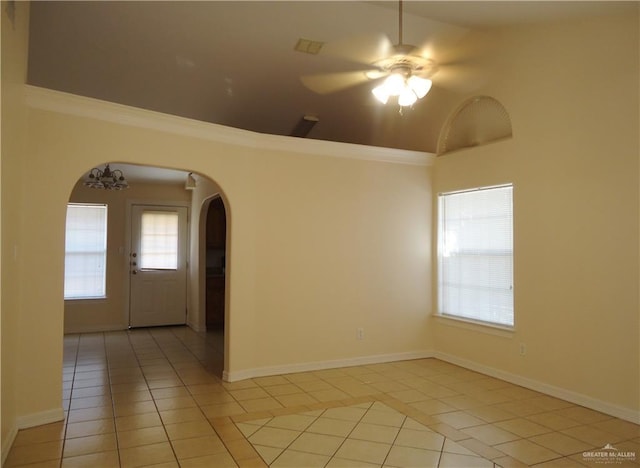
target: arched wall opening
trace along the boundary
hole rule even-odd
[[[201,269],[199,295],[199,315],[200,321],[197,328],[206,332],[208,342],[221,357],[220,366],[213,369],[215,373],[221,376],[225,369],[226,345],[227,341],[228,293],[229,284],[227,270],[229,260],[227,218],[226,202],[222,193],[217,193],[202,202],[200,213],[200,233],[199,240],[200,264],[205,266]]]
[[[188,219],[186,256],[188,267],[185,273],[186,288],[184,297],[186,313],[182,322],[175,325],[185,324],[197,332],[204,333],[204,290],[206,274],[206,233],[201,229],[203,205],[216,197],[221,198],[222,190],[210,177],[184,169],[172,169],[127,163],[110,163],[111,170],[120,170],[130,186],[123,190],[106,190],[87,187],[84,182],[91,167],[83,173],[70,191],[68,203],[105,205],[107,213],[107,242],[105,259],[106,267],[105,277],[106,289],[104,297],[80,300],[64,300],[64,335],[70,334],[125,330],[131,326],[131,273],[134,269],[131,256],[132,206],[186,207],[189,212]],[[227,354],[221,352],[218,375],[223,374],[223,356]],[[106,162],[94,167],[103,169]],[[185,183],[190,175],[192,184]]]

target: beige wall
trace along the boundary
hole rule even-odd
[[[257,351],[261,349],[269,352],[256,355],[258,365],[288,361],[287,354],[295,351],[300,362],[326,360],[428,349],[429,291],[428,284],[430,212],[431,191],[429,173],[425,169],[402,165],[376,164],[321,158],[305,161],[292,155],[273,155],[256,161],[258,168],[274,190],[258,199],[253,217],[259,228],[255,241],[255,295],[272,313],[254,316],[255,325],[261,332],[255,335]],[[365,339],[360,342],[354,341],[357,327],[364,327]],[[230,265],[235,268],[234,257]]]
[[[603,407],[629,415],[640,409],[639,316],[638,289],[639,274],[638,227],[639,178],[638,17],[631,16],[499,31],[497,37],[502,39],[492,67],[492,86],[478,92],[497,97],[511,114],[514,140],[438,157],[436,164],[434,182],[436,192],[509,182],[514,183],[515,333],[506,337],[484,333],[479,329],[452,327],[450,322],[439,321],[435,329],[436,349],[445,355],[527,380],[587,403],[605,402]],[[520,343],[526,344],[526,356],[519,356]]]
[[[123,329],[128,327],[128,291],[126,283],[128,277],[127,224],[128,204],[134,202],[157,204],[164,202],[176,202],[188,206],[191,202],[190,192],[184,189],[184,184],[144,184],[131,182],[129,189],[121,191],[106,191],[87,188],[79,181],[71,194],[69,201],[77,203],[103,203],[108,205],[106,298],[97,300],[77,300],[65,301],[64,316],[64,332],[71,333]]]
[[[49,110],[30,109],[26,127],[19,89],[12,85],[23,81],[26,38],[24,15],[16,29],[7,30],[3,14],[2,43],[3,82],[2,199],[2,445],[17,426],[60,417],[63,311],[64,210],[75,183],[88,168],[112,160],[193,170],[215,181],[223,193],[230,216],[227,372],[235,376],[303,364],[436,351],[447,357],[539,383],[637,414],[639,389],[638,309],[638,203],[638,17],[499,31],[501,50],[491,54],[492,86],[479,90],[500,99],[513,117],[514,140],[439,158],[433,178],[429,167],[340,158],[343,147],[332,146],[323,156],[290,149],[280,151],[198,137],[202,127],[185,135]],[[516,209],[516,333],[509,338],[433,322],[429,315],[433,303],[431,291],[432,192],[508,181],[514,182]],[[28,170],[58,175],[54,184],[33,184]],[[164,126],[174,118],[141,111],[138,115]],[[527,356],[517,356],[518,343],[527,343]],[[365,339],[355,340],[358,327],[364,328]],[[16,2],[20,16],[26,14],[26,5]],[[4,81],[11,56],[10,81]]]
[[[325,155],[312,155],[294,150],[278,151],[228,144],[35,109],[30,112],[30,163],[44,171],[65,167],[58,185],[27,192],[22,206],[30,227],[21,232],[23,243],[29,247],[22,261],[30,282],[42,285],[37,294],[24,294],[24,313],[47,334],[53,348],[61,346],[63,308],[62,293],[64,210],[72,188],[84,170],[118,156],[118,161],[188,169],[216,181],[225,194],[230,215],[227,375],[237,379],[245,373],[308,363],[427,352],[432,347],[427,324],[429,319],[430,171],[424,166],[346,159]],[[59,405],[59,375],[48,375],[39,382],[38,389],[54,389],[33,399],[52,406]],[[20,367],[27,369],[43,355],[26,352],[19,359]],[[365,340],[356,340],[356,328],[365,328]],[[341,145],[333,145],[332,151],[340,151]],[[45,243],[39,233],[48,232]],[[155,116],[140,110],[140,115]]]
[[[21,240],[21,217],[22,182],[27,130],[27,111],[23,99],[23,85],[26,79],[26,60],[27,56],[29,7],[28,3],[15,2],[15,23],[11,22],[6,12],[7,3],[3,1],[0,6],[1,24],[2,61],[1,90],[2,109],[1,120],[1,237],[2,241],[1,294],[1,402],[0,414],[1,426],[2,460],[6,456],[8,445],[15,434],[17,418],[24,414],[24,408],[19,406],[20,387],[26,380],[21,375],[19,364],[16,358],[21,340],[25,338],[26,323],[19,314],[21,306],[20,292],[23,284],[20,280],[21,266],[19,260],[22,247]],[[57,366],[59,373],[61,347],[52,345],[49,365]],[[38,411],[59,406],[59,402],[39,401],[33,404],[29,411]],[[42,367],[37,365],[33,371],[38,372]],[[36,330],[33,337],[38,338],[40,333]]]

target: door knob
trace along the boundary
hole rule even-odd
[[[134,275],[138,274],[137,273],[137,270],[133,270],[132,273]]]

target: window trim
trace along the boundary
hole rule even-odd
[[[477,320],[451,315],[447,315],[436,312],[431,315],[436,319],[436,320],[448,326],[475,331],[486,334],[504,337],[512,337],[516,331],[515,324],[515,319],[513,326],[504,325],[495,323]]]
[[[513,183],[504,183],[500,184],[474,187],[472,188],[438,192],[435,198],[436,207],[435,240],[435,287],[436,291],[434,312],[432,314],[433,317],[447,325],[502,336],[511,337],[516,328],[515,297],[514,291],[512,298],[512,305],[513,315],[512,324],[507,324],[483,320],[471,317],[460,316],[453,314],[449,314],[441,312],[441,261],[440,254],[442,246],[441,231],[441,222],[442,218],[441,203],[441,197],[445,195],[452,195],[511,187],[512,193],[512,207],[511,216],[512,224],[511,228],[512,240],[511,256],[512,260],[512,276],[515,272],[514,261],[514,243],[513,239],[514,229],[514,209],[513,196],[515,187]],[[514,283],[514,278],[512,277],[512,290],[515,291]]]

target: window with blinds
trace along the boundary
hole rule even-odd
[[[65,248],[64,299],[105,298],[106,292],[107,206],[102,204],[69,204],[67,208]]]
[[[441,315],[510,327],[514,325],[513,286],[513,185],[505,185],[457,192],[439,194],[438,247],[438,307]]]

